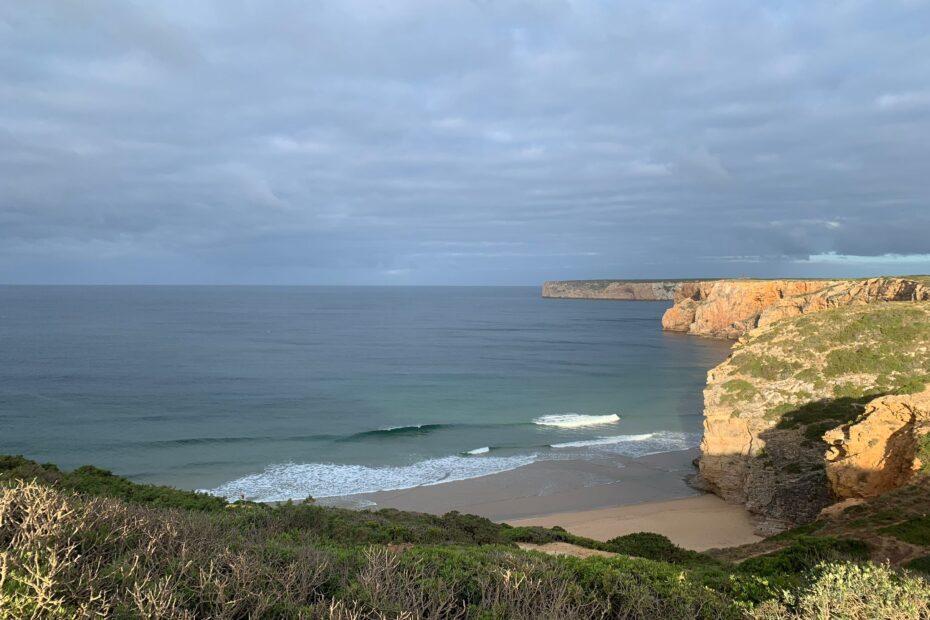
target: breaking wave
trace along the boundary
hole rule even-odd
[[[542,416],[533,420],[534,424],[544,426],[549,426],[561,428],[578,428],[610,424],[620,421],[620,416],[616,414],[600,415],[589,415],[573,413],[566,413],[562,414],[558,414]]]
[[[692,433],[665,431],[651,433],[628,435],[606,436],[588,440],[583,440],[552,444],[550,447],[557,450],[564,449],[593,448],[605,450],[633,457],[687,449],[696,447],[700,442],[700,434]]]
[[[235,501],[243,492],[249,500],[261,502],[285,501],[289,499],[319,498],[411,488],[479,477],[510,470],[529,464],[538,459],[536,454],[515,456],[470,458],[466,456],[450,456],[425,460],[407,466],[377,467],[323,463],[287,463],[268,466],[263,472],[236,479],[205,492]]]

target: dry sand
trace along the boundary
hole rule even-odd
[[[729,504],[712,495],[703,494],[687,485],[684,479],[695,471],[691,461],[700,453],[694,449],[633,458],[606,454],[595,459],[540,461],[514,470],[472,479],[416,488],[326,499],[320,502],[329,505],[380,508],[393,508],[439,514],[455,510],[517,525],[559,525],[576,534],[602,540],[629,533],[645,531],[663,534],[682,547],[698,550],[738,545],[757,541],[748,513],[740,506]]]
[[[562,513],[527,519],[509,521],[511,525],[549,527],[558,525],[575,534],[599,540],[606,540],[622,535],[639,532],[653,532],[665,535],[673,542],[684,548],[701,551],[711,548],[720,548],[756,542],[763,539],[754,534],[754,528],[746,511],[740,506],[730,504],[713,495],[705,494],[696,497],[595,510]]]

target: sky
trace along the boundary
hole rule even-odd
[[[547,279],[711,277],[849,276],[930,272],[930,2],[918,0],[751,1],[559,0],[291,0],[261,1],[0,0],[0,283],[129,284],[443,284],[536,285]]]

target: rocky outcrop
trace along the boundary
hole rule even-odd
[[[930,431],[930,390],[917,394],[880,397],[867,404],[861,417],[856,422],[828,431],[823,438],[830,446],[826,453],[826,472],[834,495],[841,499],[874,497],[907,484],[927,463],[922,462],[929,456],[922,453],[922,440]]]
[[[769,325],[781,319],[848,305],[858,305],[888,301],[930,301],[930,287],[925,282],[907,278],[873,278],[862,280],[725,280],[684,283],[678,287],[673,306],[664,315],[662,321],[663,329],[711,337],[734,339],[754,328]]]
[[[673,300],[680,282],[676,281],[629,281],[607,280],[580,280],[576,281],[548,281],[543,284],[542,298],[597,299],[651,301],[664,301]]]
[[[729,359],[709,372],[705,393],[704,432],[699,463],[700,477],[705,487],[727,500],[743,504],[760,519],[761,532],[767,534],[792,525],[811,521],[838,498],[881,492],[905,479],[917,467],[916,440],[927,427],[928,395],[888,396],[914,390],[930,380],[930,303],[901,303],[837,307],[814,314],[787,318],[748,333],[735,344]]]

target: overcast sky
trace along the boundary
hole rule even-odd
[[[837,1],[385,0],[250,1],[0,0],[0,283],[538,284],[545,279],[625,277],[799,276],[930,272],[930,2],[918,0]]]

